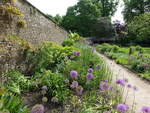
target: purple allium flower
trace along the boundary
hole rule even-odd
[[[71,71],[70,74],[71,78],[77,78],[78,74],[77,71]]]
[[[116,82],[118,84],[122,86],[125,86],[125,82],[126,84],[125,80],[118,79]]]
[[[128,105],[124,104],[120,104],[117,106],[117,110],[122,113],[126,113],[129,109]]]
[[[108,80],[107,80],[102,81],[108,83]]]
[[[150,113],[150,106],[144,106],[141,108],[141,112],[146,113]]]
[[[132,85],[130,84],[127,85],[128,88],[132,88]]]
[[[99,66],[98,64],[96,67],[97,70],[100,70],[101,68],[100,64]]]
[[[86,76],[88,80],[92,80],[94,77],[95,76],[91,73],[88,73]]]
[[[91,68],[89,68],[88,71],[89,73],[93,73],[95,71]]]
[[[76,56],[80,56],[80,52],[79,51],[75,51],[72,53]]]
[[[71,85],[71,88],[77,88],[79,84],[78,83],[77,81],[73,81]]]
[[[43,90],[47,91],[48,90],[47,86],[43,86],[42,89]]]
[[[106,82],[101,82],[100,85],[100,89],[105,91],[110,90],[109,84]]]
[[[34,105],[31,111],[31,113],[44,113],[44,106],[40,104],[36,104],[35,107]]]
[[[83,87],[82,86],[78,86],[76,89],[77,96],[78,95],[82,95],[83,91]]]

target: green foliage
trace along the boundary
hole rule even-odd
[[[46,95],[50,98],[54,97],[58,98],[59,102],[65,102],[65,101],[68,97],[70,94],[70,90],[68,89],[68,85],[70,84],[65,83],[65,81],[66,79],[64,75],[56,73],[53,73],[49,70],[44,70],[40,73],[37,73],[35,74],[33,79],[36,84],[36,86],[40,87],[45,86],[49,87],[48,88],[48,93]]]
[[[65,29],[70,30],[74,32],[78,32],[80,34],[84,36],[90,36],[91,34],[94,30],[93,31],[93,26],[97,20],[101,15],[101,3],[97,2],[94,0],[81,0],[77,3],[78,4],[68,8],[66,16],[64,16],[62,23],[62,25]]]
[[[29,80],[26,78],[28,77],[26,77],[22,74],[21,73],[14,70],[10,70],[6,72],[5,73],[5,74],[8,80],[6,84],[6,88],[10,91],[14,93],[19,94],[22,92],[29,91],[29,89],[30,85],[31,85]]]
[[[150,57],[149,52],[150,54],[149,50],[150,50],[149,48],[144,48],[140,46],[132,46],[128,48],[121,48],[117,46],[115,48],[115,46],[107,44],[101,44],[103,45],[98,45],[97,48],[98,51],[105,54],[106,55],[110,58],[115,60],[117,63],[122,64],[125,66],[126,66],[132,70],[136,71],[136,72],[140,73],[141,77],[145,78],[149,80],[150,74],[149,75],[150,71]],[[115,49],[115,51],[112,49],[116,48],[117,47],[117,49]]]
[[[125,7],[124,12],[124,17],[126,21],[127,22],[131,22],[129,21],[133,20],[134,16],[137,16],[144,13],[145,11],[145,7],[148,6],[149,6],[149,0],[124,0]]]
[[[53,16],[48,14],[47,16],[59,25],[61,25],[63,18],[63,17],[58,14],[57,15],[53,17]]]
[[[92,35],[98,38],[111,38],[115,35],[114,34],[113,26],[112,26],[110,17],[103,17],[99,18],[93,27],[94,31]]]
[[[12,94],[7,92],[6,90],[1,96],[0,94],[0,112],[3,113],[29,113],[29,111],[26,106],[23,105],[22,102],[21,98]],[[2,89],[3,88],[0,89],[1,91]]]
[[[79,43],[80,44],[76,44],[75,46],[80,48],[81,50],[81,56],[77,59],[74,61],[69,61],[67,62],[65,67],[63,71],[64,75],[66,75],[70,76],[69,74],[71,70],[76,70],[79,74],[79,78],[77,80],[81,86],[85,88],[85,90],[93,89],[97,89],[99,85],[99,82],[102,80],[107,79],[109,80],[111,76],[110,72],[109,71],[106,67],[105,63],[98,57],[100,56],[97,56],[89,46]],[[86,75],[88,72],[87,70],[90,68],[93,68],[94,70],[94,79],[88,84],[86,84],[87,80]],[[96,69],[97,64],[98,65],[100,65],[101,69],[99,70]],[[70,79],[71,81],[71,78]]]
[[[107,17],[111,16],[115,13],[116,9],[116,5],[117,6],[119,1],[117,0],[97,0],[100,1],[102,5],[102,10],[101,8],[102,12],[101,10],[102,14],[102,17]]]
[[[133,42],[137,43],[142,44],[142,43],[149,44],[150,40],[149,35],[150,37],[150,25],[149,27],[150,21],[150,13],[144,13],[144,14],[137,16],[133,18],[133,22],[132,20],[128,25],[129,39],[130,40]]]
[[[34,72],[39,71],[43,69],[49,69],[53,70],[56,66],[58,64],[62,62],[65,58],[65,57],[69,57],[73,55],[73,51],[77,50],[76,48],[72,47],[64,47],[52,44],[52,43],[47,42],[45,43],[44,43],[36,49],[35,50],[28,53],[28,56],[30,63],[34,63],[34,69],[32,71]]]
[[[69,37],[65,40],[63,41],[62,45],[65,46],[73,46],[75,43],[80,42],[84,40],[79,34],[75,33],[70,33]]]

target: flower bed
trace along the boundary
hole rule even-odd
[[[150,49],[148,48],[144,48],[143,46],[143,48],[139,46],[132,46],[128,48],[125,48],[114,45],[107,44],[97,45],[97,50],[101,53],[105,54],[108,57],[115,60],[117,62],[115,63],[121,64],[138,73],[139,73],[139,75],[145,79],[150,80]]]

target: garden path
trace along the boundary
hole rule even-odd
[[[128,104],[131,108],[133,103],[134,97],[134,92],[135,94],[135,102],[136,106],[135,109],[135,113],[141,113],[140,110],[141,107],[144,106],[150,106],[150,83],[144,80],[143,80],[134,73],[132,72],[120,65],[115,63],[115,61],[109,59],[105,56],[101,54],[98,53],[100,57],[101,56],[104,59],[106,63],[111,70],[113,74],[113,82],[117,81],[116,80],[116,79],[120,79],[127,78],[129,83],[132,85],[137,87],[137,91],[134,91],[130,89],[128,93],[128,96],[126,100],[126,104]],[[126,93],[124,93],[123,96],[124,100],[126,97]]]

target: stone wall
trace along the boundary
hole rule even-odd
[[[8,24],[5,19],[1,15],[0,18],[0,35],[2,36],[9,35],[13,35],[18,36],[23,39],[28,41],[35,45],[37,45],[44,41],[52,41],[58,44],[61,44],[64,39],[67,38],[68,34],[68,32],[64,30],[64,29],[60,27],[55,23],[52,21],[40,11],[28,2],[25,0],[17,0],[17,3],[16,1],[15,6],[21,10],[23,12],[24,16],[25,17],[21,17],[27,22],[27,27],[23,28],[19,28],[17,25],[17,23],[18,19],[14,18],[12,22]]]

